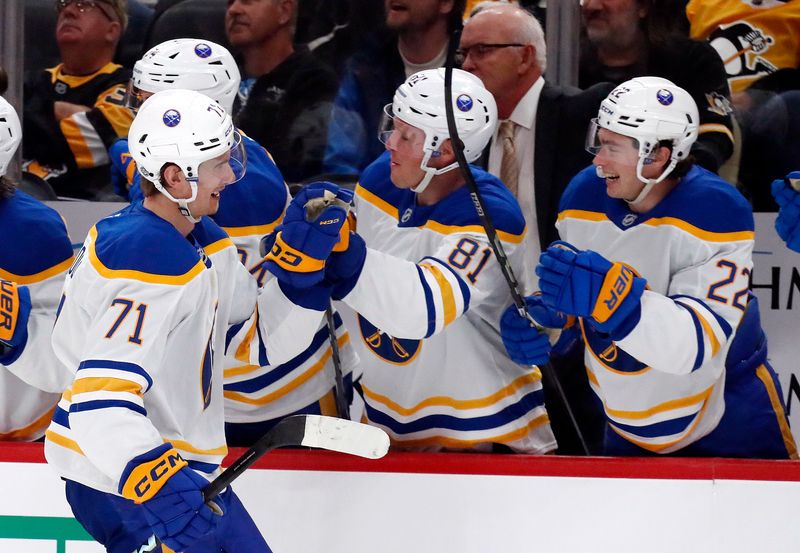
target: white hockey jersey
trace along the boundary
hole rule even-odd
[[[56,212],[23,192],[18,191],[9,198],[0,200],[0,233],[8,246],[0,250],[0,277],[27,286],[30,292],[32,307],[27,326],[28,337],[26,343],[0,357],[0,434],[0,440],[31,441],[41,438],[48,426],[60,394],[71,381],[71,374],[55,357],[50,344],[52,329],[64,279],[73,258],[73,251],[63,220]]]
[[[648,287],[641,299],[641,319],[627,337],[615,342],[582,320],[582,329],[586,346],[585,361],[591,385],[603,403],[610,428],[624,439],[654,453],[668,453],[687,446],[712,431],[724,413],[725,359],[746,306],[754,236],[754,224],[750,206],[736,189],[711,173],[695,165],[670,194],[646,214],[632,213],[624,202],[607,197],[604,181],[596,176],[593,166],[576,175],[562,197],[557,225],[561,238],[578,248],[594,250],[610,260],[627,263],[647,280]]]
[[[416,193],[395,187],[391,182],[387,152],[366,169],[356,190],[358,230],[368,245],[366,261],[356,286],[343,300],[358,313],[358,351],[363,369],[362,385],[368,421],[385,429],[397,447],[436,449],[486,449],[492,443],[503,443],[520,452],[543,453],[556,447],[545,408],[539,369],[514,364],[507,356],[499,334],[499,319],[504,309],[513,302],[465,185],[431,207],[416,205]],[[521,277],[532,271],[521,263],[525,222],[517,202],[497,178],[475,167],[473,172],[515,274]]]
[[[169,440],[193,469],[210,478],[216,474],[227,449],[225,442],[222,393],[222,360],[227,328],[249,317],[257,301],[263,315],[259,320],[259,332],[286,343],[274,355],[291,357],[306,346],[322,314],[294,306],[274,285],[257,291],[255,279],[245,270],[229,237],[211,219],[203,218],[186,240],[173,226],[137,203],[101,221],[92,229],[67,278],[60,312],[53,333],[54,352],[75,372],[74,381],[64,393],[46,436],[45,452],[48,461],[61,476],[105,492],[118,493],[120,476],[127,463],[133,458]]]
[[[309,347],[285,364],[275,364],[266,354],[264,339],[258,331],[257,315],[255,311],[251,318],[229,330],[225,361],[224,397],[226,422],[251,423],[275,419],[297,411],[323,397],[334,385],[335,379],[326,323],[323,319]],[[247,171],[243,179],[223,191],[219,211],[212,217],[228,234],[236,246],[242,262],[261,284],[275,278],[262,267],[259,245],[262,237],[273,232],[281,221],[290,199],[288,190],[278,169],[265,149],[251,139],[243,137],[247,153]],[[337,314],[335,318],[343,372],[349,374],[357,361],[344,326]]]

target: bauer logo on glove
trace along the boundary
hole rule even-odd
[[[29,290],[24,286],[19,286],[15,283],[7,280],[0,279],[0,343],[8,346],[15,347],[25,343],[27,339],[27,323],[31,307]]]

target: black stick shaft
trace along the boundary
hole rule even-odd
[[[455,53],[460,40],[461,29],[457,28],[451,35],[445,68],[445,111],[449,134],[458,165],[469,189],[471,198],[508,287],[514,303],[520,315],[529,321],[532,327],[542,328],[531,316],[527,310],[524,298],[520,292],[518,282],[509,263],[492,221],[463,152],[463,146],[459,138],[452,105],[452,74],[455,61]],[[590,455],[589,450],[562,386],[555,371],[550,363],[539,366],[546,378],[553,382],[563,403],[580,442],[585,455]]]
[[[335,385],[334,394],[337,413],[338,418],[349,419],[349,408],[345,392],[340,353],[336,332],[335,322],[332,308],[329,304],[325,314],[332,354],[332,360],[335,376]]]

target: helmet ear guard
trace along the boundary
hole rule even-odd
[[[421,71],[413,75],[397,88],[391,105],[384,109],[385,115],[392,120],[396,116],[406,123],[423,131],[425,136],[423,147],[424,155],[420,167],[425,173],[423,179],[413,190],[418,193],[422,192],[428,185],[433,176],[445,173],[459,167],[456,161],[442,168],[429,167],[428,162],[431,158],[441,156],[440,148],[449,137],[445,109],[444,80],[444,68]],[[479,78],[463,70],[454,69],[452,77],[453,111],[465,158],[470,162],[477,160],[494,134],[497,123],[497,110],[494,97],[483,85]],[[389,136],[385,127],[378,135],[385,144]]]

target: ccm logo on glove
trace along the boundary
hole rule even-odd
[[[340,222],[341,218],[336,217],[338,218],[319,221],[319,225],[325,225],[336,224]]]
[[[188,464],[173,447],[155,459],[141,464],[133,469],[125,482],[122,491],[122,495],[138,504],[148,500],[155,495],[172,475]]]
[[[15,329],[19,308],[17,287],[16,283],[5,280],[0,280],[0,340],[11,340]]]

